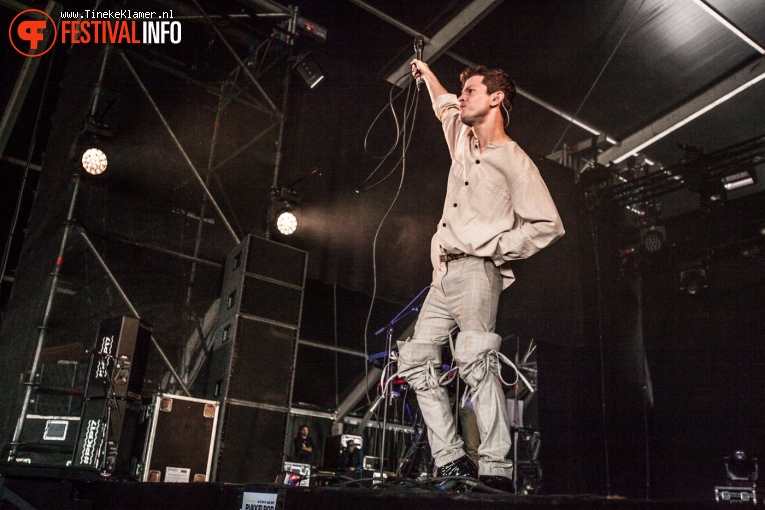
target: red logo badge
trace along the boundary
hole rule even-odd
[[[19,13],[12,21],[9,28],[9,38],[11,43],[15,50],[24,56],[29,57],[39,57],[50,51],[56,40],[56,24],[50,16],[43,11],[35,9],[28,9]]]

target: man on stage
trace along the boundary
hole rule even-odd
[[[433,281],[418,318],[412,339],[399,343],[399,373],[416,390],[439,477],[478,477],[485,485],[512,492],[512,462],[506,459],[512,445],[504,395],[499,380],[497,355],[501,339],[495,332],[499,294],[515,280],[509,262],[529,257],[563,235],[564,230],[556,208],[535,164],[505,132],[515,93],[515,85],[506,72],[481,66],[467,69],[460,76],[463,87],[460,97],[447,92],[425,62],[415,59],[412,63],[412,74],[426,84],[436,115],[441,122],[452,160],[443,212],[431,244]],[[461,377],[469,387],[481,438],[478,468],[465,454],[462,439],[458,436],[446,389],[437,383],[441,372],[441,348],[449,342],[449,331],[459,326],[454,356]],[[452,480],[443,484],[444,489],[458,487]]]

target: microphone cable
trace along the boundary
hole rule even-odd
[[[393,198],[376,229],[373,240],[372,249],[373,289],[364,329],[365,381],[369,379],[368,359],[369,355],[369,340],[368,335],[372,312],[377,294],[378,279],[377,274],[377,244],[380,232],[386,220],[396,203],[402,190],[406,172],[406,154],[411,140],[416,118],[417,107],[419,100],[419,88],[413,85],[415,80],[411,78],[407,87],[394,95],[395,88],[410,74],[406,73],[399,78],[391,87],[388,101],[376,116],[368,128],[364,140],[364,146],[365,152],[375,159],[381,160],[355,191],[360,194],[369,191],[384,182],[401,166],[401,173],[397,189]],[[370,133],[383,114],[389,108],[394,121],[396,131],[395,138],[389,149],[384,155],[376,157],[370,153],[368,141]],[[387,174],[370,185],[366,185],[381,168],[400,145],[401,155],[393,167]],[[395,109],[394,101],[406,91],[403,109],[403,117],[400,122]],[[386,342],[387,355],[390,356],[391,347]],[[367,403],[371,406],[368,390],[366,394]]]

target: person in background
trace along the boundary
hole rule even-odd
[[[358,447],[353,439],[348,439],[345,450],[343,450],[341,458],[341,470],[356,477],[361,475],[363,464],[363,457],[361,449]]]
[[[310,431],[307,425],[303,424],[300,427],[298,434],[293,440],[294,458],[295,462],[313,465],[315,456],[314,453],[314,444],[309,434]]]

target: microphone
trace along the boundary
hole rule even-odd
[[[423,37],[417,36],[414,40],[414,44],[415,58],[422,61],[423,54],[423,50],[424,42]],[[418,91],[423,79],[419,76],[416,80]]]

